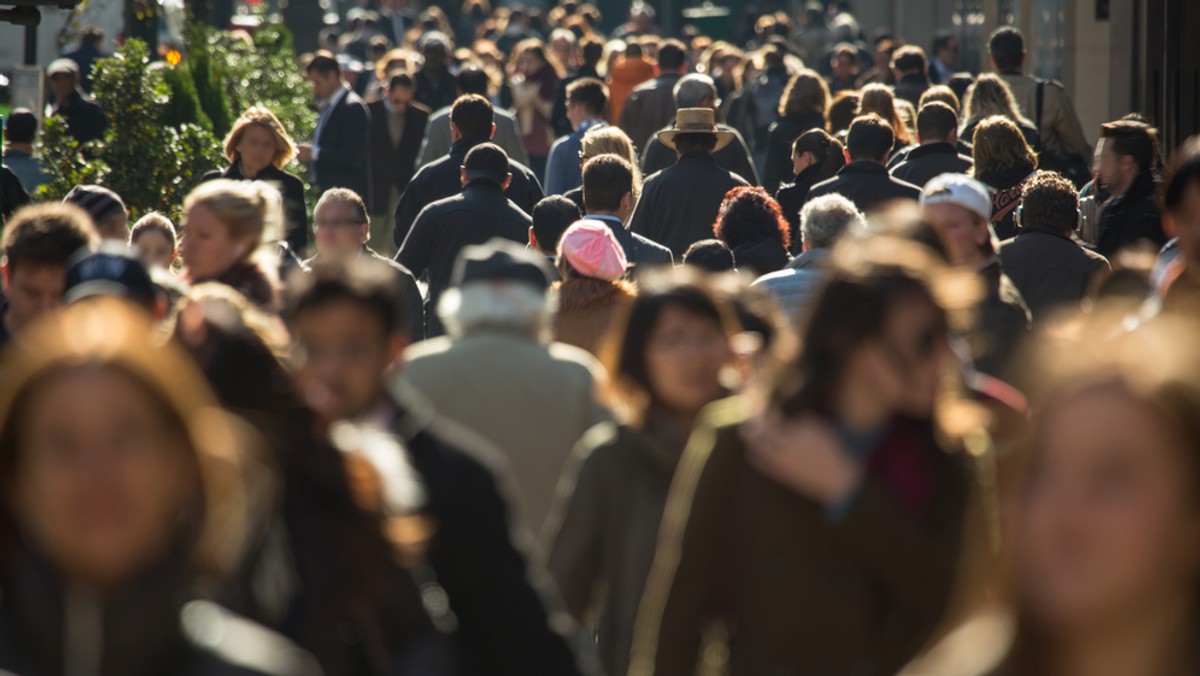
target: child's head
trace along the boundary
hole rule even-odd
[[[159,267],[170,270],[175,261],[177,253],[177,239],[175,227],[169,218],[159,212],[150,212],[139,219],[131,229],[129,243],[134,253],[148,268]]]

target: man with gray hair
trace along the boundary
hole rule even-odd
[[[677,109],[694,108],[711,108],[719,113],[719,102],[715,84],[710,76],[702,74],[689,74],[679,80],[672,91]],[[722,123],[718,125],[719,129],[733,134],[734,141],[712,155],[721,168],[739,175],[751,185],[759,185],[759,178],[745,140],[735,128]],[[655,133],[646,145],[641,156],[642,175],[647,176],[673,165],[677,159],[675,153],[660,142]]]
[[[556,486],[569,454],[584,432],[611,415],[597,400],[597,384],[603,379],[601,368],[590,354],[573,346],[549,342],[551,321],[556,308],[555,296],[549,294],[551,270],[544,257],[520,244],[499,237],[481,245],[465,246],[455,265],[451,288],[444,293],[437,308],[450,334],[418,344],[406,351],[403,379],[424,396],[443,417],[491,441],[506,457],[515,477],[517,520],[533,533],[539,533],[553,503]]]
[[[857,236],[866,230],[865,216],[846,198],[836,194],[831,194],[814,198],[806,203],[800,213],[800,229],[802,252],[785,269],[759,277],[752,285],[765,289],[772,295],[794,323],[799,323],[807,313],[809,304],[824,278],[824,264],[833,246],[846,235]]]

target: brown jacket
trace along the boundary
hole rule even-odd
[[[737,428],[746,418],[741,400],[732,399],[712,405],[698,426],[681,461],[663,519],[658,549],[638,618],[630,675],[694,675],[702,645],[728,643],[727,673],[739,676],[778,674],[894,674],[930,639],[947,605],[955,577],[972,475],[962,453],[947,454],[935,446],[929,425],[898,420],[870,456],[863,485],[838,516],[759,473],[749,466]]]
[[[1058,154],[1074,155],[1084,160],[1090,165],[1092,150],[1086,139],[1070,98],[1059,82],[1047,81],[1043,87],[1043,97],[1042,112],[1038,131],[1042,148],[1047,151]],[[1023,115],[1037,125],[1037,79],[1019,74],[1001,74],[1001,78],[1008,84]]]
[[[632,140],[639,155],[643,152],[652,136],[674,121],[677,112],[672,90],[681,77],[678,73],[663,73],[653,80],[644,83],[635,88],[624,103],[617,124]]]
[[[556,341],[578,347],[597,356],[608,335],[610,325],[619,310],[632,302],[636,295],[634,288],[627,282],[610,282],[582,277],[559,284],[559,306],[555,321]]]

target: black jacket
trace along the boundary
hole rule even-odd
[[[821,167],[817,165],[812,165],[801,172],[792,182],[780,187],[775,196],[789,225],[792,245],[791,250],[793,254],[798,254],[801,249],[799,226],[799,213],[806,202],[809,192],[813,186],[826,179],[821,178]]]
[[[392,144],[388,120],[390,113],[383,99],[369,103],[370,122],[371,200],[368,206],[371,214],[383,213],[387,208],[392,186],[402,193],[413,175],[430,113],[429,109],[417,103],[410,104],[405,113],[403,133],[399,145]]]
[[[523,244],[527,242],[532,221],[529,215],[505,196],[498,186],[487,180],[474,180],[459,194],[434,202],[421,211],[395,259],[417,277],[427,273],[429,282],[426,310],[426,335],[432,338],[444,332],[436,311],[441,294],[450,287],[453,269],[460,252],[465,246],[483,244],[497,236]]]
[[[712,227],[725,194],[732,188],[749,185],[742,178],[718,166],[710,153],[698,152],[684,155],[672,166],[647,178],[640,198],[630,223],[631,230],[669,248],[675,257],[681,257],[692,243],[712,237]]]
[[[998,239],[1003,240],[1014,237],[1017,231],[1015,219],[1015,215],[1021,201],[1024,184],[1036,169],[1034,164],[1020,164],[1007,168],[977,175],[976,178],[987,186],[992,200],[992,213],[991,222]]]
[[[394,214],[394,242],[401,247],[421,210],[433,202],[458,194],[463,190],[461,182],[461,168],[469,150],[478,145],[489,141],[484,138],[462,138],[453,144],[448,155],[420,168],[410,181],[402,196]],[[509,159],[509,170],[513,178],[504,195],[526,213],[532,213],[533,208],[544,196],[541,185],[533,172],[520,163]]]
[[[436,76],[427,68],[422,67],[415,75],[414,80],[416,85],[414,89],[414,100],[433,111],[452,105],[458,96],[456,76],[448,69],[442,69]]]
[[[753,272],[755,276],[760,276],[784,269],[791,261],[791,257],[779,241],[765,238],[741,244],[732,250],[736,267],[741,272]]]
[[[1145,239],[1159,249],[1165,243],[1166,238],[1154,196],[1156,184],[1150,172],[1143,172],[1134,181],[1124,195],[1115,196],[1106,203],[1099,218],[1097,251],[1108,258],[1123,248]]]
[[[925,74],[909,74],[902,77],[896,84],[894,88],[894,94],[896,98],[907,100],[914,106],[918,106],[921,95],[931,86],[929,79]]]
[[[425,326],[423,300],[420,289],[412,273],[402,265],[379,254],[369,247],[364,245],[360,255],[368,257],[376,261],[387,265],[395,270],[401,286],[404,302],[401,315],[404,326],[413,342],[424,340]],[[320,261],[319,253],[303,263],[306,270],[310,269]]]
[[[918,146],[909,151],[905,159],[891,170],[892,176],[921,188],[933,178],[944,173],[966,174],[974,163],[970,157],[959,154],[957,148],[949,143],[943,142]]]
[[[1036,224],[1025,224],[1015,238],[1003,242],[999,255],[1005,272],[1020,292],[1030,310],[1034,320],[1041,321],[1048,311],[1060,306],[1077,306],[1086,294],[1090,281],[1098,270],[1110,267],[1105,257],[1085,248],[1064,232]]]
[[[723,148],[713,153],[713,157],[719,167],[739,176],[751,185],[759,185],[759,177],[746,141],[738,130],[726,124],[717,124],[720,130],[734,133],[734,140]],[[648,176],[674,165],[677,159],[677,154],[658,140],[656,132],[650,139],[641,157],[641,169],[644,176]],[[667,127],[659,131],[665,131],[671,127]]]
[[[499,453],[491,453],[464,430],[439,419],[427,403],[407,387],[394,388],[398,409],[392,429],[402,439],[423,482],[427,496],[426,510],[434,525],[427,555],[438,584],[444,589],[457,624],[454,640],[462,676],[571,676],[580,672],[566,640],[551,626],[548,597],[528,574],[525,559],[512,540],[509,513],[498,468],[503,466]]]
[[[978,272],[986,294],[978,306],[978,319],[977,332],[973,341],[974,364],[979,371],[1002,380],[1007,379],[1011,362],[1029,331],[1031,319],[1030,312],[1015,284],[1005,274],[999,257],[995,257]]]
[[[81,89],[77,88],[74,94],[64,101],[60,101],[53,107],[51,115],[62,116],[65,120],[70,134],[81,144],[90,141],[102,138],[108,126],[107,117],[99,105]]]
[[[352,189],[367,203],[371,203],[370,159],[369,152],[370,114],[365,103],[352,91],[346,91],[331,112],[318,138],[314,138],[314,146],[320,148],[319,156],[314,163],[316,181],[322,191],[337,187]]]
[[[833,178],[817,184],[810,190],[807,199],[829,194],[840,194],[854,203],[860,211],[867,212],[873,207],[888,201],[897,199],[918,200],[921,190],[914,185],[890,176],[883,165],[870,161],[855,161],[844,166]]]
[[[274,184],[282,193],[285,224],[285,238],[292,251],[300,258],[305,257],[308,243],[309,223],[304,182],[296,176],[270,165],[259,173],[254,179]],[[215,170],[208,172],[201,177],[200,183],[216,179],[244,180],[239,164],[235,163],[223,170]]]
[[[674,259],[671,251],[665,247],[643,236],[633,233],[627,228],[615,217],[606,216],[586,215],[585,218],[599,220],[609,226],[622,248],[631,269],[636,272],[640,268],[644,268],[665,265],[673,265]]]
[[[790,114],[775,121],[769,129],[768,142],[763,181],[763,187],[770,193],[775,193],[781,185],[793,181],[792,145],[795,139],[807,131],[814,128],[825,129],[825,119],[822,114],[810,111]]]

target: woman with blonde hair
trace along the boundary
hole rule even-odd
[[[968,89],[964,99],[960,116],[963,121],[959,137],[970,142],[976,128],[985,118],[996,115],[1006,118],[1018,127],[1030,147],[1037,149],[1040,143],[1039,133],[1033,122],[1023,116],[1007,83],[995,74],[981,74]]]
[[[895,141],[890,156],[894,156],[902,149],[914,143],[912,135],[900,114],[892,91],[888,86],[880,84],[870,84],[862,89],[857,114],[859,116],[871,113],[877,114],[891,126],[895,135]]]
[[[581,168],[588,160],[601,155],[610,154],[616,155],[629,162],[633,172],[633,198],[635,202],[639,196],[643,179],[639,167],[637,154],[633,143],[626,133],[617,126],[605,126],[589,129],[583,137],[579,159]],[[582,213],[587,213],[583,201],[582,185],[563,195],[575,203]]]
[[[245,111],[234,123],[224,142],[224,153],[231,165],[225,169],[209,171],[200,179],[201,183],[217,179],[262,181],[273,184],[282,196],[284,215],[283,232],[288,246],[298,259],[304,258],[308,243],[309,222],[303,180],[283,169],[296,156],[297,148],[280,121],[272,111],[262,106],[253,106]]]
[[[274,239],[280,224],[280,195],[274,187],[260,181],[247,182],[217,179],[201,184],[185,198],[183,224],[184,234],[180,255],[185,265],[184,278],[192,284],[209,281],[222,283],[237,290],[262,309],[273,311],[277,309],[277,291],[278,283],[270,257],[258,255],[263,244]]]
[[[996,115],[982,119],[976,127],[972,139],[975,164],[970,172],[972,176],[987,186],[992,197],[992,224],[996,234],[1002,241],[1016,235],[1017,227],[1015,220],[1025,182],[1035,173],[1038,167],[1038,159],[1019,128],[1008,118]]]
[[[782,184],[791,182],[794,178],[791,156],[792,145],[797,137],[811,129],[824,129],[831,96],[823,78],[814,71],[806,69],[792,76],[784,91],[778,107],[779,118],[770,126],[763,187],[773,195]]]

